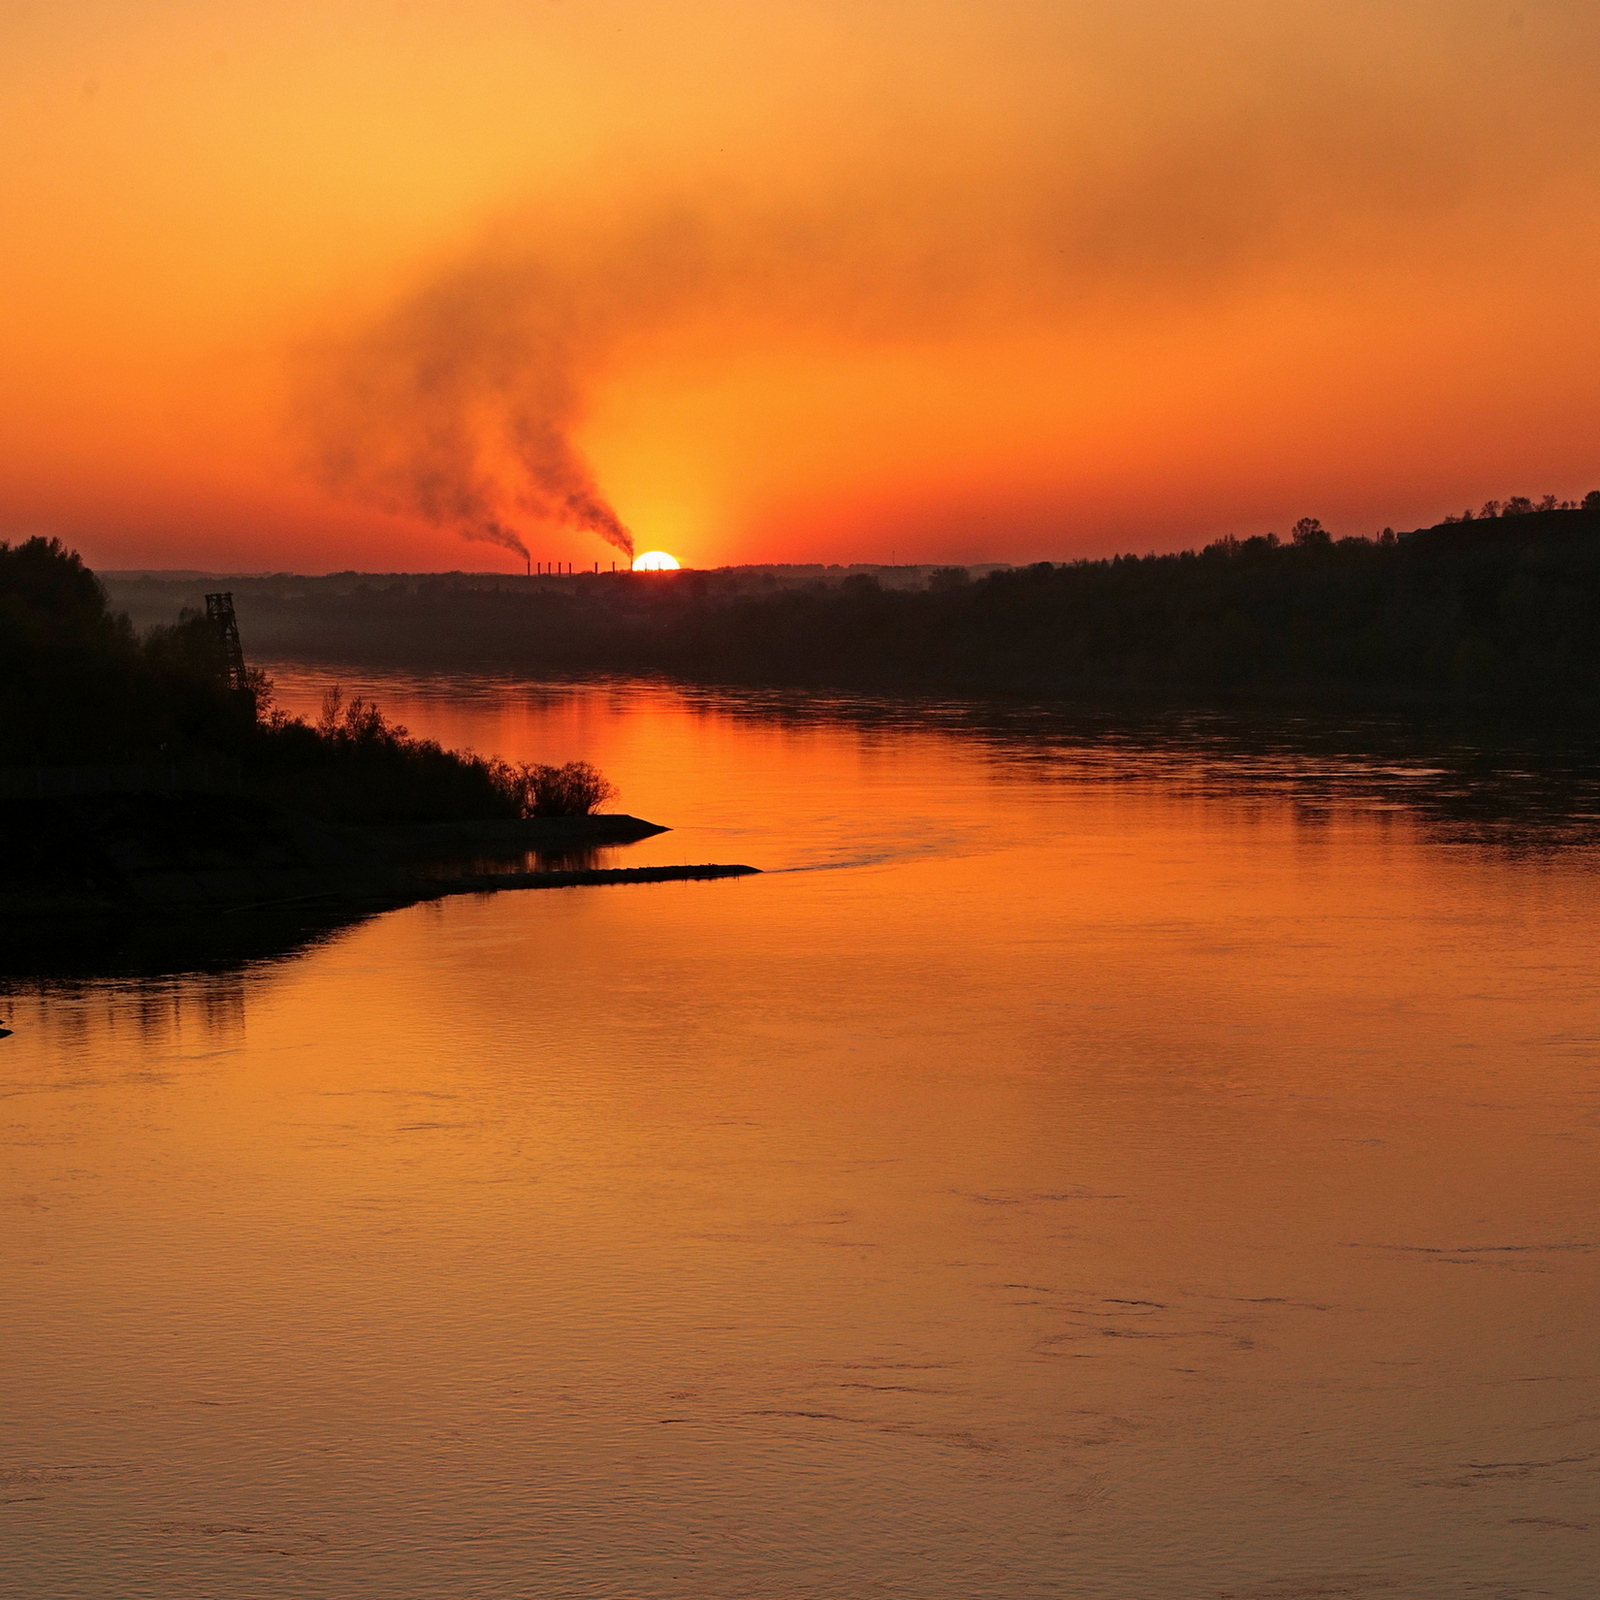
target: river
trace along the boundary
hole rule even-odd
[[[757,878],[459,897],[370,918],[244,962],[12,981],[0,1058],[6,1402],[0,1436],[0,1594],[33,1600],[552,1597],[832,1600],[1592,1597],[1600,1519],[1600,815],[1593,760],[1572,742],[1394,722],[1076,713],[1029,704],[349,673],[415,732],[521,759],[592,759],[622,786],[619,807],[673,828],[600,863],[748,862]],[[280,664],[282,702],[309,709],[333,675]]]

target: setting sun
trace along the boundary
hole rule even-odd
[[[680,565],[676,558],[663,551],[656,550],[642,553],[632,562],[632,571],[659,571],[678,570]]]

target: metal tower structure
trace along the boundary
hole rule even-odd
[[[242,692],[247,686],[246,669],[233,601],[231,592],[209,594],[205,596],[206,616],[214,631],[218,652],[220,670],[227,687],[234,692]]]

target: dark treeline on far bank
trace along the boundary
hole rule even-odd
[[[472,667],[538,672],[664,672],[703,679],[992,688],[1086,693],[1407,699],[1591,698],[1600,692],[1600,493],[1578,506],[1517,500],[1410,534],[1334,539],[1308,518],[1289,537],[1224,538],[1199,551],[991,570],[941,569],[883,582],[870,571],[816,578],[737,569],[522,580],[459,574],[428,578],[233,579],[248,639],[262,654],[423,668]],[[148,611],[184,591],[184,580],[129,577],[114,581],[116,599]]]
[[[331,693],[314,722],[290,716],[272,707],[270,682],[257,671],[231,676],[224,642],[214,621],[194,610],[142,632],[109,604],[103,585],[76,554],[55,541],[35,537],[12,546],[0,541],[0,780],[0,794],[24,799],[39,769],[138,767],[183,771],[190,787],[209,771],[220,782],[309,816],[343,824],[574,815],[591,810],[613,792],[601,776],[582,762],[559,767],[504,762],[444,749],[389,721],[375,704]]]

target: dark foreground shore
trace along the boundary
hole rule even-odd
[[[668,831],[659,825],[624,814],[392,826],[340,827],[318,823],[246,794],[145,793],[0,798],[0,835],[9,843],[0,862],[0,919],[15,933],[31,925],[246,914],[297,906],[356,911],[390,908],[463,893],[743,876],[758,870],[737,863],[606,869],[592,865],[594,852]]]

